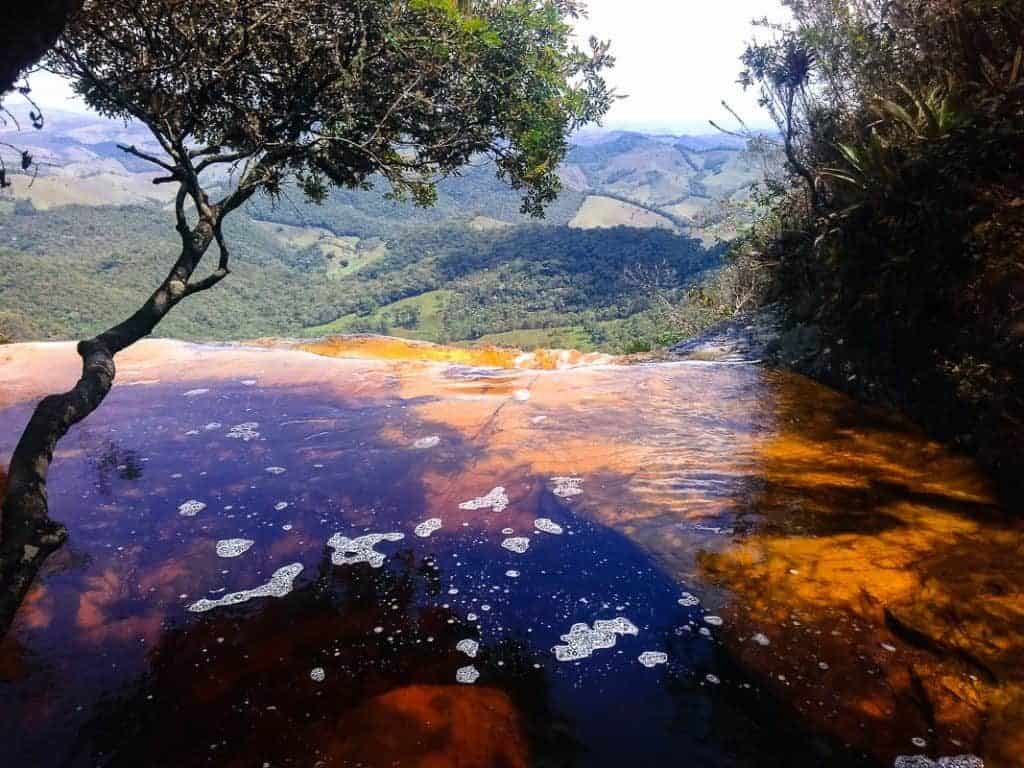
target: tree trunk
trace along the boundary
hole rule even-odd
[[[189,285],[189,280],[215,236],[211,222],[201,222],[194,230],[183,235],[184,246],[181,254],[168,276],[142,307],[129,318],[92,339],[80,342],[76,348],[84,363],[81,376],[71,391],[46,397],[37,406],[18,443],[10,463],[0,525],[0,639],[6,634],[18,609],[41,566],[67,539],[66,527],[49,517],[46,483],[55,448],[70,428],[87,417],[102,403],[112,387],[116,372],[114,355],[150,334],[168,312],[185,297],[216,284],[227,272],[225,264],[204,281]]]

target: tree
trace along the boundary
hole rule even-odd
[[[331,186],[366,189],[379,180],[391,194],[427,205],[435,198],[435,181],[451,175],[481,153],[494,158],[499,175],[524,194],[523,212],[539,215],[560,190],[556,170],[571,132],[604,114],[613,99],[600,74],[611,62],[607,45],[592,39],[590,52],[580,51],[571,41],[571,24],[582,10],[577,0],[345,0],[90,0],[70,23],[47,58],[48,69],[70,78],[76,91],[101,115],[138,121],[152,132],[154,147],[123,146],[122,150],[163,170],[155,182],[177,186],[174,209],[181,248],[166,277],[134,315],[77,347],[84,369],[73,390],[40,401],[12,457],[0,536],[0,634],[5,630],[41,563],[67,539],[65,527],[49,518],[45,481],[57,441],[100,405],[114,383],[116,354],[145,336],[180,302],[217,285],[230,274],[230,252],[221,227],[226,217],[257,194],[277,195],[286,179],[295,178],[309,199],[323,201]],[[217,266],[198,278],[200,262],[216,243]]]
[[[5,18],[0,28],[0,96],[15,86],[15,82],[25,69],[36,63],[53,44],[71,13],[82,5],[82,0],[6,0],[5,5]]]

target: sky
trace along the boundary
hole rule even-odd
[[[778,0],[589,0],[589,17],[577,28],[584,40],[592,34],[611,41],[617,64],[607,78],[626,98],[617,103],[604,121],[609,127],[684,132],[703,132],[709,130],[708,119],[731,124],[721,102],[725,98],[752,127],[768,127],[769,121],[752,92],[745,93],[736,82],[741,66],[738,60],[746,42],[757,34],[750,24],[753,19],[767,17],[773,21],[784,21],[788,14]]]
[[[593,35],[610,40],[618,63],[608,75],[609,82],[626,98],[618,101],[603,123],[610,128],[687,133],[710,133],[709,118],[734,127],[720,102],[725,98],[753,128],[768,127],[768,118],[757,105],[754,93],[746,93],[735,83],[740,67],[738,59],[745,42],[754,36],[751,20],[766,17],[774,21],[785,20],[786,12],[777,0],[589,0],[589,18],[580,21],[578,33],[582,41]],[[32,77],[33,96],[43,106],[58,109],[84,110],[65,83],[54,76],[38,73]]]

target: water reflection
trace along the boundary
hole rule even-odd
[[[154,342],[128,352],[109,403],[63,443],[49,492],[56,515],[68,524],[72,541],[52,559],[0,651],[0,736],[24,764],[300,765],[648,765],[769,766],[889,764],[896,754],[978,752],[998,767],[1019,739],[1021,546],[1020,528],[1003,520],[971,466],[911,430],[800,379],[745,366],[699,365],[589,366],[566,371],[488,370],[404,360],[330,359],[292,352],[206,348]],[[619,618],[636,626],[578,662],[559,663],[551,651],[577,625]],[[304,566],[291,593],[195,614],[187,606],[266,583],[275,571],[294,562]],[[370,534],[402,533],[403,539],[376,543],[382,564],[331,565],[325,543],[336,534],[353,541]],[[23,399],[0,413],[0,453],[9,449],[28,408]],[[216,543],[231,538],[254,542],[235,558],[218,557]],[[637,659],[644,652],[665,653],[668,664],[646,668]],[[471,665],[480,673],[473,684],[457,683],[458,670]],[[476,659],[456,649],[467,638],[480,643]],[[422,538],[415,527],[436,518],[441,528]],[[202,505],[193,517],[178,512],[190,500]],[[679,604],[684,589],[698,596],[700,604]],[[508,539],[527,539],[526,547],[501,547]],[[15,394],[32,389],[14,374]]]

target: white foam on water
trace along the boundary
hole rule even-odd
[[[202,388],[200,389],[196,389],[190,390],[185,392],[183,396],[190,398],[206,394],[211,390]]]
[[[202,599],[188,606],[188,610],[192,612],[204,612],[214,608],[239,604],[254,598],[265,597],[284,597],[293,590],[295,579],[303,569],[303,564],[295,563],[279,569],[272,575],[268,582],[252,589],[229,593],[216,600]]]
[[[510,569],[505,572],[506,577],[513,578],[517,578],[520,576],[520,572],[518,570]]]
[[[523,554],[528,550],[530,543],[530,539],[526,537],[511,537],[506,539],[500,544],[503,548],[517,554]]]
[[[265,472],[274,475],[279,475],[285,473],[286,469],[282,467],[277,466],[265,467]]]
[[[553,649],[556,659],[563,662],[575,661],[590,657],[595,650],[615,647],[618,636],[627,634],[636,636],[639,632],[636,626],[623,616],[612,620],[596,620],[592,628],[585,623],[574,623],[568,633],[559,637],[566,645],[556,645]]]
[[[404,539],[404,534],[396,532],[377,534],[369,534],[353,539],[344,536],[340,533],[334,534],[327,542],[328,547],[335,549],[331,559],[334,565],[352,565],[365,562],[374,568],[382,567],[386,558],[384,554],[376,551],[374,547],[383,541],[396,542]]]
[[[943,757],[933,760],[923,755],[915,755],[911,756],[898,756],[894,762],[894,768],[984,768],[984,761],[979,757],[972,755],[964,755]]]
[[[260,437],[259,426],[259,422],[245,422],[230,427],[225,436],[231,439],[239,439],[245,442],[249,442]]]
[[[694,595],[688,592],[684,592],[680,598],[677,601],[680,606],[687,607],[694,607],[700,604],[700,600]]]
[[[506,536],[510,536],[514,533],[514,529],[510,528],[506,528],[502,529],[502,534]]]
[[[519,389],[514,392],[512,396],[515,401],[521,402],[525,402],[529,400],[531,396],[529,390],[523,389]]]
[[[479,648],[479,643],[473,639],[463,639],[456,646],[456,650],[463,653],[471,658],[475,658]]]
[[[461,684],[472,684],[476,682],[480,675],[479,671],[474,666],[470,665],[458,669],[456,673],[456,681]]]
[[[770,645],[770,640],[765,634],[758,632],[751,637],[752,641],[761,646],[765,647]]]
[[[251,540],[239,538],[221,540],[216,542],[216,554],[222,558],[232,558],[237,557],[243,554],[253,546],[255,542]]]
[[[583,478],[577,477],[552,477],[551,481],[554,485],[552,492],[557,496],[564,498],[569,498],[581,495],[583,492],[582,486]]]
[[[194,500],[189,500],[178,506],[178,511],[181,516],[189,517],[193,517],[205,509],[207,505],[200,501],[192,499]]]
[[[716,615],[705,615],[703,618],[704,622],[712,626],[718,627],[723,625],[723,619]]]
[[[282,511],[289,506],[288,502],[281,501],[274,505],[274,511]]]
[[[415,535],[422,538],[428,538],[433,533],[442,527],[442,520],[439,518],[431,518],[417,525],[414,530]]]
[[[709,683],[717,685],[721,683],[720,678],[713,674],[709,673],[705,676],[705,680]]]
[[[257,384],[257,380],[253,379],[247,379],[245,380],[241,380],[241,384],[245,386],[254,386]]]
[[[646,651],[638,656],[638,661],[644,666],[648,668],[652,668],[659,665],[667,664],[668,658],[667,654],[662,652]]]
[[[547,415],[537,415],[539,416],[531,417],[531,423],[538,424],[548,419]]]
[[[509,504],[509,500],[504,487],[499,486],[494,488],[484,496],[466,501],[459,504],[459,508],[463,510],[475,510],[487,508],[491,508],[494,512],[502,512]]]
[[[547,518],[539,518],[535,520],[534,525],[536,529],[542,532],[554,535],[561,535],[563,532],[563,528],[553,521]]]
[[[440,437],[435,435],[418,439],[413,443],[413,448],[419,450],[424,450],[436,447],[440,442]]]
[[[325,671],[322,667],[315,667],[310,672],[310,678],[315,682],[324,682],[326,676]]]

